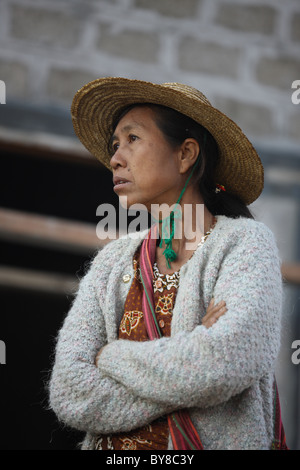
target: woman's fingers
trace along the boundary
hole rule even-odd
[[[95,365],[98,366],[98,361],[101,353],[104,347],[102,347],[98,352],[95,358]]]
[[[225,301],[221,301],[217,304],[215,306],[214,301],[214,299],[212,299],[209,304],[205,315],[202,320],[202,324],[208,328],[212,326],[219,318],[227,312],[226,302]]]

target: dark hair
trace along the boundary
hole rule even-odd
[[[136,107],[147,107],[154,111],[155,118],[155,122],[171,146],[176,147],[181,145],[187,137],[194,138],[198,143],[200,148],[199,159],[199,170],[195,174],[195,183],[197,182],[201,196],[207,209],[214,215],[224,215],[233,218],[243,217],[250,218],[254,218],[247,206],[239,197],[231,193],[227,190],[216,193],[216,183],[222,184],[222,181],[215,182],[215,171],[219,158],[218,146],[212,135],[202,126],[190,118],[168,107],[150,103],[131,105],[122,111],[114,125],[114,129],[123,116]]]

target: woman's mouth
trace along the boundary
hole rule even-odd
[[[130,181],[124,178],[118,177],[114,177],[113,179],[114,187],[114,191],[124,188],[126,185],[130,183]]]

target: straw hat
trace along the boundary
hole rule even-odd
[[[85,85],[75,94],[71,108],[71,112],[75,133],[86,148],[110,170],[109,140],[113,132],[113,123],[123,109],[132,104],[139,103],[151,103],[163,105],[172,108],[193,119],[204,127],[212,134],[218,145],[220,157],[219,163],[216,169],[215,178],[216,183],[223,185],[227,191],[238,196],[247,204],[252,203],[260,194],[263,188],[264,172],[262,164],[258,155],[254,148],[242,131],[230,118],[212,106],[208,100],[201,92],[189,86],[177,83],[165,83],[160,85],[142,81],[123,78],[100,78]]]

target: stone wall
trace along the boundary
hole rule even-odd
[[[74,92],[87,81],[102,76],[122,76],[158,82],[169,81],[181,81],[201,89],[214,104],[237,121],[249,136],[257,141],[276,142],[281,145],[297,145],[300,141],[300,108],[291,102],[292,82],[300,78],[300,4],[298,0],[265,0],[261,1],[237,0],[38,0],[1,0],[0,11],[0,78],[6,82],[8,100],[19,101],[42,106],[60,106],[68,109]]]

